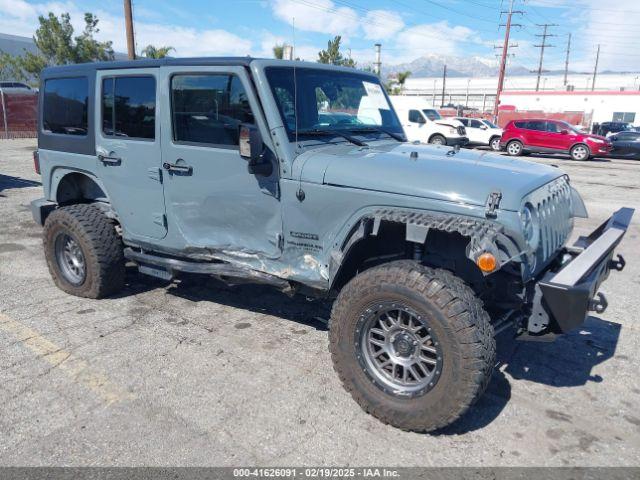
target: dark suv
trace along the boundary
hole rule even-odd
[[[601,156],[606,155],[612,150],[612,144],[607,138],[582,132],[573,126],[564,121],[540,119],[528,119],[526,120],[517,120],[509,122],[504,130],[501,141],[501,148],[506,150],[509,155],[516,156],[531,152],[546,153],[565,153],[570,155],[573,160],[587,160],[593,156]]]

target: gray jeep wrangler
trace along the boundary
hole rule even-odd
[[[90,298],[106,297],[123,289],[127,260],[138,266],[139,272],[170,281],[184,272],[211,275],[230,282],[249,281],[273,285],[285,292],[335,299],[329,325],[330,352],[337,372],[346,389],[367,412],[403,430],[430,431],[449,425],[461,416],[486,389],[495,363],[495,334],[511,327],[520,339],[544,340],[578,327],[591,309],[601,313],[608,305],[598,288],[611,269],[622,270],[625,261],[612,253],[627,229],[634,210],[623,208],[589,236],[566,248],[574,217],[587,216],[582,199],[559,169],[491,154],[407,143],[400,123],[377,76],[360,71],[311,63],[241,58],[145,60],[51,67],[42,71],[38,148],[34,161],[43,178],[44,198],[32,202],[34,219],[44,227],[44,253],[55,284],[67,293]]]

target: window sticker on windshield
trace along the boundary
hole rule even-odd
[[[389,106],[387,102],[382,89],[380,85],[373,83],[364,81],[362,82],[370,102],[370,106],[373,106],[377,108],[388,110]]]

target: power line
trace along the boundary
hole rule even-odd
[[[550,48],[555,47],[555,45],[547,44],[546,41],[548,37],[558,36],[554,34],[548,34],[547,31],[548,27],[553,27],[558,25],[556,24],[544,24],[539,24],[538,26],[543,28],[543,33],[535,36],[537,37],[541,37],[542,41],[540,45],[535,45],[533,46],[540,49],[540,53],[539,64],[537,73],[536,90],[537,92],[539,89],[540,79],[543,69],[543,60],[545,48]]]

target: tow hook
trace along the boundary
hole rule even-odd
[[[599,314],[601,314],[608,308],[608,303],[604,294],[599,291],[594,298],[592,298],[589,304],[589,310],[594,311]]]
[[[608,265],[610,269],[620,271],[622,271],[626,265],[626,262],[622,256],[623,255],[617,254],[617,259],[613,260],[615,259],[610,260]]]

